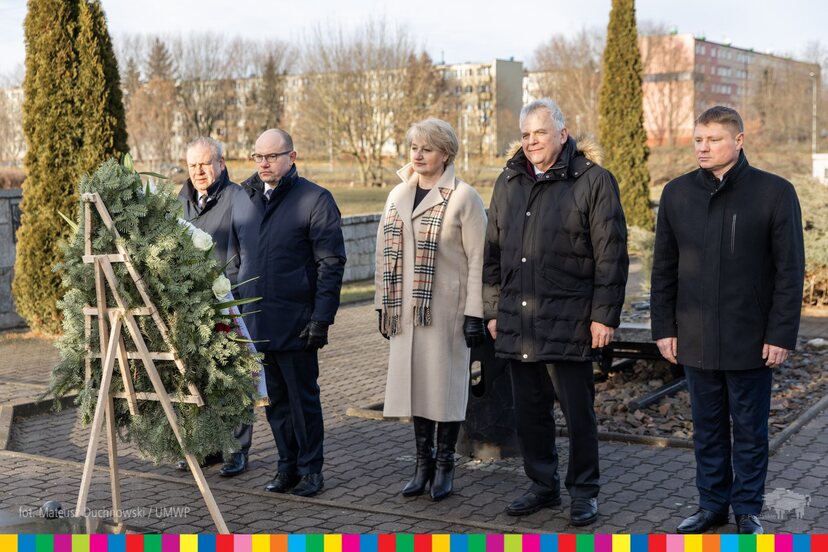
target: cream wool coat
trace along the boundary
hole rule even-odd
[[[483,203],[478,193],[465,182],[455,180],[454,164],[449,165],[438,182],[414,210],[413,206],[418,177],[409,163],[397,172],[403,181],[390,192],[378,230],[376,253],[376,309],[382,309],[384,260],[383,256],[384,240],[383,228],[389,205],[395,204],[403,223],[403,273],[401,331],[391,339],[384,407],[384,415],[390,417],[418,416],[438,421],[461,421],[465,419],[469,385],[469,364],[470,352],[466,345],[462,328],[465,315],[482,318],[482,264],[487,220]],[[431,302],[432,324],[414,327],[412,290],[416,242],[421,216],[429,209],[443,201],[437,187],[454,188],[446,207],[438,242]]]

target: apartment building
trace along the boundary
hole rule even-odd
[[[645,127],[650,145],[686,144],[692,139],[693,121],[699,113],[714,105],[724,105],[739,110],[749,130],[761,129],[781,133],[786,140],[807,140],[810,136],[813,81],[820,82],[820,65],[714,42],[688,34],[667,35],[641,37],[639,41],[643,68],[643,87]]]

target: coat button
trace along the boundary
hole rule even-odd
[[[527,359],[528,358],[528,354],[523,354],[522,357],[523,359]]]
[[[525,257],[521,259],[521,262],[525,263],[527,260]]]
[[[522,307],[523,306],[525,307],[527,304],[526,300],[525,302],[524,300],[522,303]]]
[[[526,214],[527,217],[531,216],[531,212],[529,211],[527,211]]]
[[[573,176],[576,176],[580,173],[577,172],[572,173],[575,175]]]

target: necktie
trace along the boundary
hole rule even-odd
[[[265,192],[265,198],[267,202],[269,202],[272,195],[272,193],[274,189],[272,188],[268,188]]]
[[[203,210],[206,204],[207,196],[207,194],[203,194],[199,196],[198,201],[199,211]]]

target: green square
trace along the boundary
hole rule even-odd
[[[36,552],[53,552],[54,544],[54,535],[46,535],[38,534],[35,538]]]
[[[739,552],[756,552],[757,545],[756,542],[756,535],[738,535],[738,548]]]
[[[144,552],[162,552],[162,534],[145,534],[143,540]]]
[[[486,535],[482,534],[472,534],[468,536],[468,552],[486,552]]]
[[[594,536],[587,534],[578,534],[576,537],[576,548],[577,552],[594,552]]]
[[[396,537],[396,552],[414,552],[414,534],[397,534]]]
[[[324,552],[324,534],[313,533],[315,534],[308,534],[306,537],[306,552]]]

